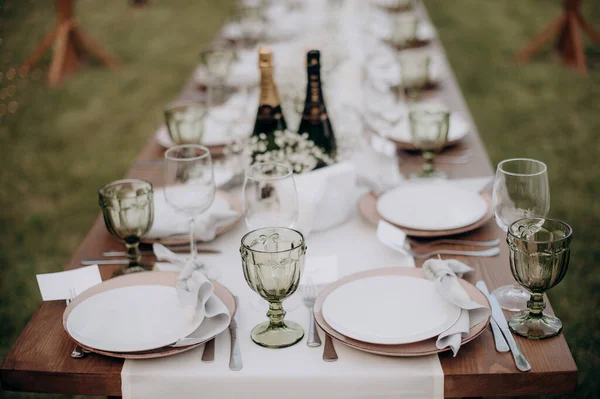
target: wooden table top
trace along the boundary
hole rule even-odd
[[[5,390],[52,393],[121,396],[121,371],[124,361],[91,354],[83,359],[72,359],[70,355],[73,345],[62,327],[62,316],[65,306],[64,301],[50,301],[41,304],[5,359],[0,369],[0,387]],[[511,353],[496,353],[491,330],[487,329],[479,338],[462,347],[457,357],[453,358],[450,352],[441,353],[440,359],[444,374],[445,397],[499,396],[551,394],[574,392],[577,381],[577,368],[563,335],[540,341],[531,341],[518,337],[514,337],[533,369],[525,373],[517,371]],[[490,290],[514,282],[508,266],[508,248],[504,243],[505,235],[491,219],[486,225],[473,232],[464,234],[464,238],[481,239],[502,238],[501,255],[493,258],[469,258],[468,262],[476,270],[465,278],[471,283],[483,278]],[[472,150],[473,157],[469,163],[460,165],[437,165],[452,178],[492,176],[493,169],[475,128],[458,146],[444,152],[446,154],[457,153],[467,148]],[[82,258],[100,258],[102,250],[111,249],[121,250],[122,246],[109,235],[102,220],[99,216],[68,264],[68,269],[77,268]],[[472,122],[469,112],[450,68],[446,65],[449,73],[441,88],[440,98],[453,109],[462,113]],[[131,168],[127,176],[147,179],[161,186],[162,170],[155,168]],[[152,138],[139,155],[138,161],[162,158],[163,151]],[[421,158],[403,153],[400,168],[405,175],[420,168]],[[191,80],[181,98],[197,98]],[[110,278],[117,267],[101,266],[103,279]],[[435,42],[436,49],[444,55],[441,46]],[[547,311],[552,312],[549,302]],[[422,261],[416,261],[419,267]]]

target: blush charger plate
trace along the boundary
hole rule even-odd
[[[325,288],[316,300],[314,307],[315,319],[320,328],[334,339],[341,343],[357,350],[380,355],[396,357],[407,357],[424,356],[439,353],[449,350],[451,348],[440,349],[436,348],[436,337],[418,342],[406,344],[392,345],[368,343],[350,338],[333,329],[326,321],[322,312],[323,303],[329,294],[342,285],[361,279],[375,276],[398,275],[425,279],[421,269],[395,267],[369,270],[347,276]],[[489,304],[485,296],[473,285],[459,278],[460,283],[467,292],[473,301],[490,308]],[[472,341],[484,332],[490,321],[490,315],[486,319],[471,327],[469,335],[462,339],[462,345]]]
[[[242,205],[240,200],[231,194],[225,191],[217,190],[216,195],[225,199],[233,210],[238,211],[238,216],[235,220],[228,224],[217,228],[216,235],[217,237],[233,229],[242,218]],[[182,245],[189,244],[189,239],[188,234],[180,236],[163,238],[143,238],[140,242],[149,244],[158,243],[166,245]]]
[[[167,131],[167,127],[163,124],[158,128],[156,133],[155,138],[158,144],[162,147],[166,149],[170,148],[174,145]],[[214,144],[201,144],[208,148],[212,157],[219,157],[223,156],[225,147],[226,147],[227,143],[216,143]]]
[[[120,276],[106,281],[100,284],[90,288],[74,298],[64,311],[63,316],[63,327],[70,339],[88,351],[109,357],[128,359],[149,359],[169,356],[185,352],[196,348],[204,344],[214,337],[210,337],[204,341],[192,345],[179,347],[171,347],[167,346],[151,350],[135,352],[112,352],[99,350],[82,344],[69,335],[67,328],[67,320],[70,313],[80,304],[87,299],[95,295],[114,289],[135,285],[156,285],[174,287],[176,286],[178,273],[174,272],[145,272]],[[214,293],[226,306],[232,318],[236,311],[236,303],[233,294],[223,285],[215,281],[211,281],[214,287]]]
[[[489,193],[482,193],[480,194],[485,201],[488,207],[486,214],[481,219],[474,223],[464,227],[447,230],[422,230],[412,229],[389,222],[404,231],[409,236],[427,238],[452,236],[472,231],[486,224],[493,216],[493,212],[491,196]],[[372,193],[367,193],[358,201],[359,212],[364,219],[373,225],[377,225],[380,220],[386,220],[377,212],[377,196]]]

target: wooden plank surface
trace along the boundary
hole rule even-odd
[[[24,330],[4,361],[0,370],[0,383],[3,390],[91,395],[121,396],[121,361],[92,354],[81,360],[70,359],[72,344],[62,327],[61,320],[65,304],[61,301],[43,303]],[[495,351],[492,335],[489,328],[481,337],[463,347],[455,359],[447,352],[439,356],[445,376],[444,384],[446,397],[454,397],[530,395],[574,392],[577,380],[577,369],[563,335],[541,341],[530,341],[517,337],[517,342],[533,367],[530,372],[522,373],[517,370],[510,353],[502,354]],[[475,268],[475,273],[466,277],[472,283],[483,278],[491,289],[514,281],[509,270],[505,235],[492,220],[483,227],[461,237],[479,239],[502,238],[502,254],[494,258],[469,258],[464,260]],[[492,176],[493,169],[475,127],[461,144],[445,152],[447,154],[458,153],[467,148],[471,149],[473,157],[469,163],[460,165],[438,165],[450,178]],[[122,249],[121,245],[109,235],[100,216],[70,261],[68,268],[79,267],[79,259],[99,258],[103,249]],[[473,121],[450,68],[441,88],[440,98],[454,110],[462,112],[471,123]],[[161,185],[161,170],[155,168],[129,170],[128,176],[148,179],[157,185]],[[401,154],[401,172],[406,175],[420,168],[421,161],[418,156]],[[137,160],[150,160],[162,157],[162,149],[151,139]],[[195,91],[195,85],[191,80],[180,97],[188,99],[199,99],[202,95]],[[103,266],[101,270],[104,279],[110,278],[116,268]],[[436,49],[443,55],[443,48],[436,42]],[[552,311],[549,305],[547,311]]]

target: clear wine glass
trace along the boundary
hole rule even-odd
[[[523,218],[544,217],[548,214],[550,206],[550,196],[546,164],[535,159],[518,158],[504,160],[498,164],[493,189],[493,203],[494,215],[497,225],[506,232],[512,223]],[[520,285],[514,284],[497,288],[493,293],[497,298],[502,308],[511,311],[521,311],[527,309],[527,302],[530,296]]]
[[[177,212],[185,215],[189,218],[190,257],[191,261],[198,263],[195,235],[195,219],[210,208],[215,196],[216,188],[213,173],[212,159],[208,148],[200,145],[179,145],[171,148],[165,152],[164,175],[164,192],[166,202]],[[214,279],[218,278],[218,272],[213,268],[206,268],[207,276]]]
[[[278,163],[268,162],[264,163],[257,163],[246,169],[243,190],[243,200],[245,221],[249,231],[264,227],[294,227],[298,219],[298,197],[293,172],[289,166]]]
[[[281,87],[282,100],[282,108],[289,130],[297,132],[303,114],[305,102],[305,90],[298,85],[291,82],[289,82],[279,86]]]

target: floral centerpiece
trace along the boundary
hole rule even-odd
[[[235,141],[225,147],[224,154],[229,161],[236,163],[234,169],[243,170],[255,162],[275,162],[288,164],[296,174],[304,173],[322,167],[334,164],[338,159],[327,154],[318,146],[308,138],[308,133],[300,134],[286,130],[287,131],[277,131],[269,135],[262,133],[257,136],[253,136]]]

